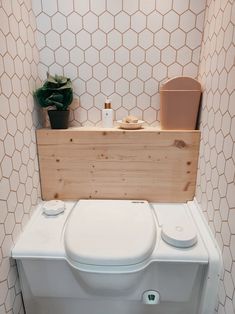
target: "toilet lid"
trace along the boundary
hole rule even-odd
[[[156,226],[152,211],[147,201],[130,201],[108,200],[80,200],[73,210],[66,225],[64,243],[67,256],[72,260],[80,263],[99,266],[106,265],[129,265],[141,262],[148,258],[151,254],[155,245],[156,237]]]

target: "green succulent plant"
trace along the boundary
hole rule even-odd
[[[34,96],[36,100],[41,107],[47,107],[52,106],[56,107],[57,110],[67,110],[69,105],[72,103],[73,98],[73,94],[72,83],[70,79],[66,77],[62,76],[57,76],[59,75],[51,76],[48,72],[47,74],[47,79],[43,85],[43,86],[39,88],[34,92]]]

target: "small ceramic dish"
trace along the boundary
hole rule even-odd
[[[140,129],[142,128],[144,123],[146,122],[141,120],[140,121],[139,119],[137,123],[128,123],[121,121],[123,120],[118,120],[117,123],[120,128],[130,130]]]

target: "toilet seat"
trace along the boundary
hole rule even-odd
[[[88,265],[105,266],[126,266],[139,263],[147,259],[152,253],[155,246],[156,238],[156,225],[151,207],[146,201],[100,200],[80,200],[73,210],[69,218],[65,228],[64,238],[65,252],[70,261]]]

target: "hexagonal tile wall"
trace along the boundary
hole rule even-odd
[[[71,125],[95,125],[100,123],[103,100],[107,96],[111,96],[117,120],[130,113],[136,115],[152,125],[158,123],[159,99],[159,85],[168,78],[177,75],[186,75],[197,77],[200,64],[199,78],[203,83],[204,91],[200,125],[202,135],[196,196],[220,245],[223,254],[224,270],[220,288],[218,313],[234,314],[235,257],[235,183],[235,105],[235,95],[234,88],[235,74],[234,61],[235,49],[234,44],[235,4],[233,0],[207,0],[205,21],[204,40],[201,46],[206,1],[146,0],[131,1],[127,0],[114,1],[110,0],[89,1],[59,0],[32,0],[33,8],[37,22],[37,27],[30,0],[18,0],[14,1],[2,0],[0,4],[0,126],[0,254],[0,313],[24,313],[18,277],[15,263],[10,260],[10,250],[30,215],[31,210],[38,200],[39,192],[39,180],[34,128],[39,124],[38,111],[35,107],[31,93],[39,83],[38,74],[40,79],[45,79],[46,70],[56,73],[60,72],[72,78],[76,95],[80,100],[73,103],[70,120]],[[37,35],[36,46],[34,40],[35,31]]]
[[[37,204],[39,193],[39,181],[35,134],[35,127],[37,127],[39,122],[37,108],[34,107],[32,92],[38,82],[37,68],[39,60],[38,51],[35,45],[34,36],[36,24],[30,1],[14,1],[3,0],[0,4],[0,98],[1,105],[0,108],[0,313],[24,313],[17,271],[15,262],[11,258],[11,249],[18,235],[21,231],[29,217],[33,206]],[[41,25],[41,29],[45,30],[48,25]],[[54,47],[47,48],[52,52],[51,48],[56,48],[54,43]],[[48,52],[48,61],[50,60],[50,56]]]
[[[202,134],[200,155],[196,195],[197,199],[204,211],[207,219],[220,246],[223,255],[224,269],[220,287],[218,313],[222,313],[231,314],[235,312],[235,233],[234,225],[235,213],[235,94],[235,67],[234,63],[235,49],[234,33],[235,27],[235,1],[222,1],[216,0],[214,1],[207,1],[204,36],[200,63],[199,78],[202,81],[204,90],[202,104],[200,127]],[[196,46],[197,39],[193,40]]]
[[[74,85],[75,93],[80,103],[79,108],[73,105],[70,121],[71,125],[99,125],[101,117],[100,111],[106,96],[111,97],[116,114],[116,120],[126,114],[135,112],[139,118],[143,119],[150,125],[158,124],[159,98],[159,89],[160,83],[171,77],[179,75],[187,75],[196,78],[198,73],[199,59],[203,28],[205,0],[199,1],[196,5],[192,5],[190,0],[180,1],[176,0],[162,1],[151,0],[143,1],[118,0],[118,4],[111,0],[93,1],[70,1],[54,0],[53,4],[49,1],[32,0],[37,23],[37,46],[40,52],[39,76],[43,81],[48,70],[53,74],[60,72],[71,77]],[[91,106],[99,110],[90,110]],[[131,106],[135,100],[135,107]]]

